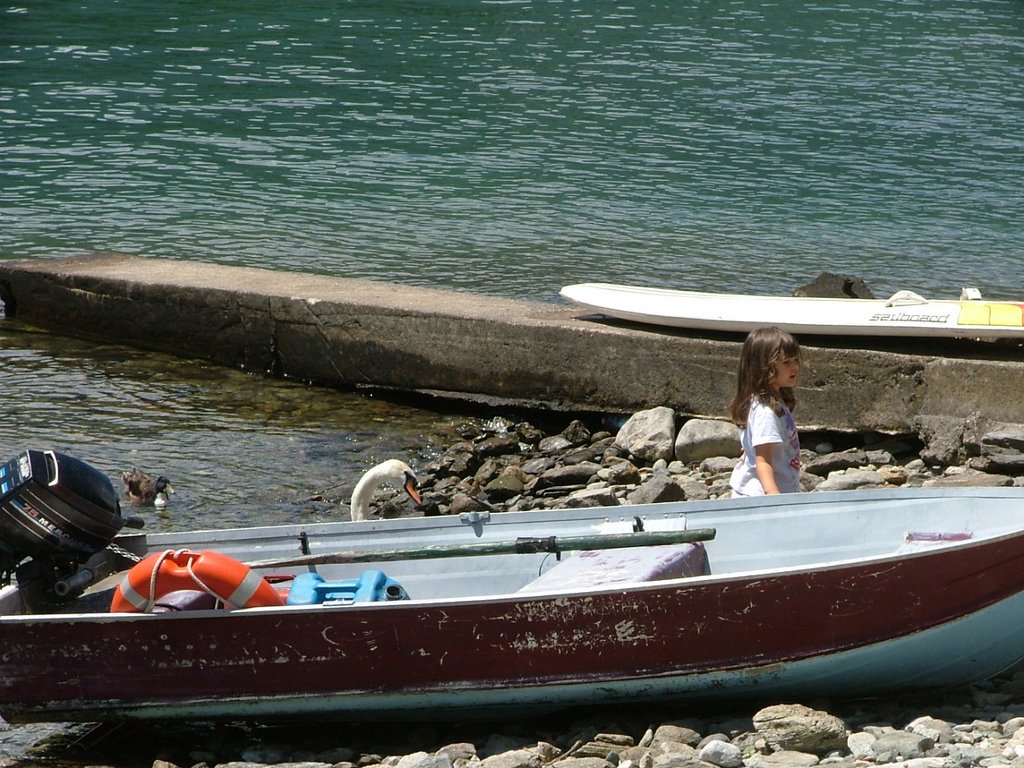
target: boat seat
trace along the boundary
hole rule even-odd
[[[652,581],[706,575],[711,572],[704,544],[698,543],[583,551],[562,560],[520,589],[518,593],[533,593],[568,590],[622,583]]]
[[[211,610],[218,607],[219,602],[215,596],[201,590],[174,590],[159,597],[153,605],[152,612],[157,613],[203,610]]]

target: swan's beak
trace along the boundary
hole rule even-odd
[[[412,475],[406,472],[404,488],[407,493],[417,506],[422,503],[422,497],[418,488],[418,480]]]

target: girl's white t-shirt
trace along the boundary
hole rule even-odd
[[[733,470],[729,483],[735,496],[751,496],[764,495],[765,491],[757,476],[755,465],[755,449],[757,445],[772,444],[771,462],[777,487],[783,493],[800,491],[800,445],[795,421],[789,409],[783,404],[782,414],[776,414],[768,404],[755,397],[751,403],[746,425],[741,434],[743,453],[741,460]]]

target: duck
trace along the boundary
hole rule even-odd
[[[121,478],[124,484],[127,497],[131,503],[140,504],[153,504],[159,508],[166,506],[168,495],[174,492],[169,480],[163,475],[154,477],[133,467],[131,470],[122,472]]]
[[[351,520],[356,521],[366,520],[369,512],[369,504],[374,492],[379,486],[387,484],[402,488],[417,505],[422,504],[422,497],[419,491],[419,483],[415,474],[408,464],[398,459],[389,459],[373,467],[365,473],[355,486],[351,498]]]

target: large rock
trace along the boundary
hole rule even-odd
[[[984,434],[980,442],[981,461],[985,471],[1003,471],[1015,474],[1024,473],[1024,428],[1006,428]]]
[[[560,434],[569,441],[572,445],[577,446],[585,444],[589,442],[591,438],[591,434],[589,430],[583,422],[579,420],[573,420]]]
[[[738,428],[730,422],[707,419],[692,419],[683,424],[676,438],[674,448],[675,458],[687,464],[700,462],[708,458],[724,456],[737,456],[741,451],[740,433]]]
[[[930,739],[936,743],[951,743],[955,741],[957,735],[952,725],[947,721],[928,716],[921,716],[905,726],[904,730]]]
[[[654,408],[637,412],[630,417],[620,429],[616,437],[615,443],[638,459],[651,463],[661,459],[671,461],[674,454],[674,443],[676,434],[674,409],[664,406],[659,406]]]
[[[704,768],[697,755],[696,750],[689,748],[689,752],[685,753],[670,752],[654,756],[651,764],[651,768]],[[641,763],[641,767],[645,764]]]
[[[877,736],[871,733],[860,731],[851,734],[847,740],[847,748],[850,752],[852,757],[856,759],[870,759],[873,755],[872,747],[877,740]]]
[[[421,751],[401,757],[398,762],[396,768],[452,768],[453,764],[453,760],[448,754],[440,753],[431,754]]]
[[[503,470],[493,479],[484,486],[484,490],[490,500],[505,500],[522,494],[528,480],[526,474],[516,465]]]
[[[529,736],[520,735],[512,736],[502,733],[494,733],[489,736],[484,744],[478,751],[478,756],[483,759],[500,755],[510,752],[527,751],[536,744],[535,740]]]
[[[844,451],[828,453],[814,457],[805,462],[803,470],[826,478],[832,472],[862,467],[867,464],[869,460],[866,452],[858,447]]]
[[[974,487],[1006,487],[1013,484],[1012,478],[1001,474],[994,474],[969,469],[969,470],[946,475],[932,479],[926,480],[922,483],[923,487],[955,488]]]
[[[876,297],[861,277],[840,275],[825,271],[821,273],[809,283],[794,290],[793,295],[799,297],[835,298],[848,298],[871,299]]]
[[[567,498],[565,502],[565,506],[570,508],[616,506],[620,504],[613,489],[605,487],[606,488],[588,488],[581,490],[572,492]]]
[[[643,504],[681,501],[686,499],[686,494],[683,488],[664,472],[654,472],[651,477],[628,496],[629,504]]]
[[[479,499],[464,493],[457,493],[452,496],[450,507],[450,514],[457,516],[462,514],[466,514],[488,510],[489,511],[488,505]]]
[[[519,749],[484,758],[479,763],[480,768],[541,768],[543,761],[541,757],[534,752],[524,749]]]
[[[458,760],[462,760],[467,761],[478,757],[475,745],[471,742],[458,742],[446,745],[436,750],[436,754],[441,755],[446,755],[454,762]],[[351,758],[347,761],[352,762]]]
[[[960,463],[964,457],[963,445],[965,434],[971,426],[962,420],[950,419],[939,416],[921,416],[916,421],[916,430],[924,445],[920,452],[920,458],[930,465],[948,466]]]
[[[657,747],[666,743],[679,743],[688,745],[694,747],[700,742],[701,736],[699,732],[685,724],[677,723],[664,723],[657,728],[652,735],[651,746]]]
[[[816,754],[785,750],[767,754],[754,754],[744,763],[749,768],[812,768],[821,762]]]
[[[871,748],[876,761],[880,763],[894,763],[898,761],[906,761],[924,757],[926,753],[934,747],[935,739],[905,731],[893,731],[881,734]]]
[[[824,492],[829,491],[852,490],[868,487],[880,486],[885,484],[885,479],[879,471],[871,470],[856,469],[839,472],[833,472],[823,481],[815,487],[816,491]]]
[[[744,765],[742,753],[739,747],[729,742],[718,740],[712,740],[699,749],[699,757],[701,761],[723,768],[740,768]]]
[[[616,460],[603,467],[598,471],[597,476],[602,480],[611,484],[628,485],[635,485],[639,483],[641,479],[640,471],[633,463],[626,460]]]
[[[757,712],[753,717],[754,728],[774,750],[803,752],[819,755],[845,747],[850,732],[843,720],[824,711],[814,710],[800,704],[780,704],[767,707]]]
[[[519,441],[517,436],[513,435],[495,435],[486,438],[474,444],[474,450],[477,456],[483,458],[487,457],[517,453],[519,449]]]
[[[600,465],[593,462],[581,462],[577,464],[562,466],[556,466],[544,472],[533,481],[531,490],[541,490],[546,488],[555,487],[586,485],[597,473],[601,469]]]

